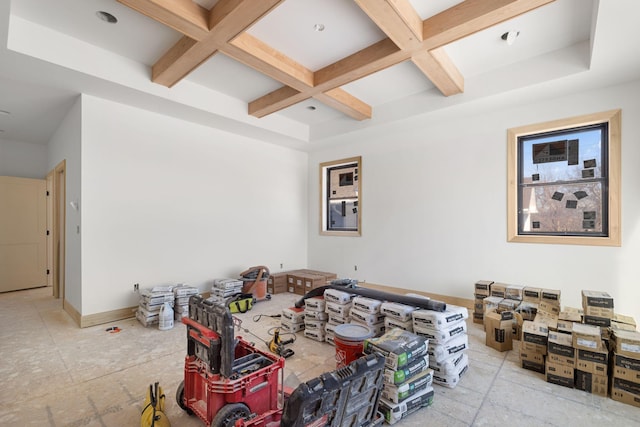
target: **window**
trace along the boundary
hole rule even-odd
[[[354,157],[320,164],[321,202],[321,226],[320,233],[326,235],[361,236],[361,157]]]
[[[620,246],[620,140],[621,110],[616,110],[568,119],[510,129],[508,135],[508,242],[528,242]]]

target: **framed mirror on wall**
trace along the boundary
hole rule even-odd
[[[361,236],[361,220],[362,216],[361,203],[362,191],[361,156],[321,163],[319,168],[320,174],[320,235],[346,236]]]

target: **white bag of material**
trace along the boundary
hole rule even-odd
[[[449,325],[469,318],[468,309],[465,307],[451,305],[447,305],[445,312],[440,312],[431,310],[421,309],[414,311],[412,314],[414,326],[423,327],[428,327],[435,329],[445,328]]]
[[[443,344],[429,343],[428,348],[428,353],[436,363],[441,363],[446,359],[454,355],[462,352],[468,349],[468,338],[467,334],[462,334],[446,343]]]

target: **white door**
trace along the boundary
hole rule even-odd
[[[46,268],[47,262],[46,239],[46,180],[11,177],[2,176],[0,180],[0,292],[47,286]]]

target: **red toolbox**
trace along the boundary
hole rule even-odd
[[[207,319],[208,327],[190,318],[181,319],[187,326],[188,353],[185,359],[184,380],[178,389],[176,398],[181,408],[199,417],[207,426],[222,427],[230,427],[235,425],[235,421],[241,418],[249,418],[264,414],[282,412],[278,405],[281,376],[284,365],[284,359],[273,354],[261,351],[240,337],[233,337],[233,319],[225,306],[202,304],[202,299],[192,298],[192,303],[200,306],[199,319]]]

